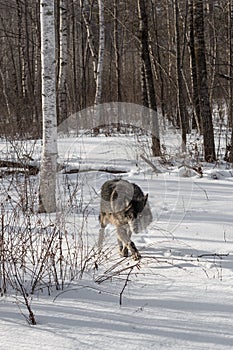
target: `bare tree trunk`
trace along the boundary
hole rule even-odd
[[[103,0],[98,0],[99,16],[99,44],[98,55],[94,43],[94,37],[91,26],[90,20],[90,16],[87,9],[85,3],[84,5],[84,0],[80,0],[80,6],[84,22],[86,27],[87,35],[88,46],[92,57],[93,67],[94,78],[96,86],[94,105],[98,105],[101,103],[102,93],[102,86],[103,64],[104,59],[105,41],[105,34],[104,15],[104,11]]]
[[[67,48],[68,42],[67,33],[68,29],[67,24],[67,0],[60,0],[59,3],[60,27],[59,25],[59,52],[58,83],[58,122],[59,124],[67,118],[67,61]]]
[[[11,115],[11,113],[10,106],[8,96],[6,90],[6,83],[4,75],[1,68],[0,69],[0,75],[2,82],[2,92],[5,99],[5,101],[7,109],[8,114],[6,118],[6,123],[9,123],[9,119]]]
[[[182,66],[181,55],[181,46],[180,41],[181,43],[179,24],[179,13],[178,0],[175,0],[174,6],[175,14],[175,22],[176,44],[176,62],[177,76],[177,80],[178,108],[179,119],[181,127],[182,139],[182,152],[186,152],[186,135],[188,127],[188,114],[185,105],[184,93],[183,78]]]
[[[96,89],[95,100],[94,104],[98,106],[101,102],[102,94],[102,90],[103,70],[104,59],[105,43],[105,34],[104,15],[104,11],[103,0],[98,0],[99,12],[99,41],[98,60],[96,74]]]
[[[190,38],[189,42],[190,48],[191,70],[192,88],[193,98],[194,116],[192,124],[193,127],[197,129],[199,133],[202,133],[201,126],[201,119],[200,106],[198,90],[197,75],[197,71],[195,53],[194,31],[194,15],[193,0],[189,0],[189,18]]]
[[[85,25],[87,33],[87,39],[88,45],[92,58],[93,68],[94,78],[95,82],[97,78],[97,65],[98,59],[97,52],[95,48],[94,41],[94,35],[93,35],[90,23],[90,17],[87,10],[85,5],[84,4],[84,0],[80,0],[80,5],[81,11]]]
[[[55,67],[56,63],[55,54],[55,36],[54,13],[54,0],[41,0],[41,52],[42,74],[42,105],[43,127],[43,143],[39,190],[39,212],[45,212],[50,213],[56,211],[56,181],[57,159],[57,129],[56,106],[56,71]]]
[[[229,63],[228,74],[230,78],[229,81],[229,106],[228,111],[229,109],[228,123],[232,130],[231,137],[231,142],[229,156],[229,162],[233,164],[233,41],[232,37],[233,27],[233,6],[230,0],[228,7],[228,30],[229,50]]]
[[[148,96],[148,92],[146,78],[144,62],[141,59],[141,85],[142,103],[144,107],[150,108]]]
[[[213,128],[212,115],[210,104],[209,95],[208,83],[206,61],[205,42],[204,33],[204,17],[203,0],[194,0],[194,17],[195,39],[195,53],[197,72],[198,89],[201,117],[203,131],[204,147],[204,156],[206,161],[211,162],[216,160]]]
[[[218,72],[219,68],[217,64],[216,63],[218,59],[218,53],[219,53],[217,49],[218,45],[218,42],[216,30],[215,17],[214,12],[215,12],[213,0],[209,0],[208,8],[209,24],[208,22],[209,26],[207,33],[207,37],[209,41],[209,49],[208,60],[208,64],[210,68],[209,81],[209,98],[211,106],[213,103],[213,94],[216,81],[216,72]]]
[[[121,79],[120,54],[119,46],[118,19],[118,12],[119,0],[114,0],[114,41],[115,59],[115,63],[116,71],[115,69],[116,75],[116,90],[117,88],[116,95],[116,101],[119,102],[122,100],[121,85]]]
[[[171,10],[170,12],[171,5],[170,0],[166,0],[166,5],[165,3],[166,9],[166,32],[168,44],[167,51],[168,66],[167,69],[167,75],[169,78],[173,76],[172,70],[173,64],[173,33],[172,29],[174,21],[174,20],[171,15]],[[168,116],[168,120],[174,124],[174,111],[173,113],[174,107],[174,103],[170,102],[174,100],[173,89],[173,84],[171,79],[167,79],[167,96],[169,103],[166,107],[166,111]]]
[[[20,104],[19,102],[18,107],[16,110],[17,127],[19,134],[20,132],[21,134],[23,125],[22,124],[22,115],[24,118],[24,111],[22,107],[22,102],[25,98],[26,90],[26,63],[24,55],[24,36],[23,29],[24,31],[23,20],[23,14],[22,3],[18,0],[16,1],[17,5],[18,25],[18,43],[19,71],[19,87],[18,85],[19,98]]]
[[[151,54],[153,58],[154,67],[155,71],[157,66],[158,75],[160,80],[160,95],[161,101],[160,99],[161,106],[161,110],[163,118],[163,121],[165,121],[166,110],[165,107],[165,91],[164,78],[164,74],[162,69],[162,65],[160,49],[159,41],[158,28],[158,16],[156,7],[154,3],[152,1],[153,21],[154,26],[153,30],[155,34],[155,45],[154,43],[155,51],[155,55],[153,52],[153,47],[152,45],[150,46],[151,50]],[[152,42],[152,40],[150,37],[150,42]],[[157,57],[157,61],[156,63],[156,59]]]
[[[20,93],[21,97],[25,97],[26,87],[26,64],[24,54],[24,35],[23,30],[25,29],[23,25],[23,14],[22,3],[18,0],[17,1],[17,6],[18,22],[19,48],[19,58],[20,66],[19,64],[20,83]]]
[[[149,103],[149,107],[152,111],[152,150],[153,156],[160,156],[161,154],[160,144],[159,127],[157,109],[153,76],[150,57],[148,37],[148,21],[146,8],[146,4],[145,0],[138,0],[138,10],[140,26],[140,33],[141,53],[141,57],[144,67],[145,79],[147,90],[147,94]],[[142,75],[141,80],[142,78],[142,82],[144,78],[142,69]]]
[[[228,74],[230,78],[228,83],[229,85],[229,106],[228,110],[229,110],[228,124],[232,127],[233,127],[233,5],[231,1],[229,1],[228,8],[228,35],[229,47],[228,62],[229,60],[228,67]]]
[[[75,0],[72,0],[71,9],[71,25],[70,23],[71,31],[71,38],[72,55],[71,53],[72,61],[73,78],[72,81],[72,93],[73,97],[72,112],[76,112],[77,110],[77,98],[76,94],[77,78],[76,56],[76,44],[75,40],[76,36],[76,26],[75,7]]]

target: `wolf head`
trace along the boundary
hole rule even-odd
[[[139,186],[133,183],[131,183],[125,180],[111,180],[104,183],[101,190],[101,211],[106,213],[111,214],[123,225],[127,223],[130,227],[133,232],[137,233],[142,230],[146,229],[146,228],[152,221],[152,215],[148,201],[148,194],[144,195],[144,194]]]
[[[141,231],[145,230],[150,223],[151,223],[153,219],[150,207],[148,201],[148,194],[145,195],[145,196],[138,201],[133,199],[129,204],[128,208],[126,208],[125,213],[127,217],[128,224],[129,224],[131,229],[134,233],[138,233]]]

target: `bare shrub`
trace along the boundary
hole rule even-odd
[[[52,215],[38,214],[36,210],[37,206],[37,178],[24,175],[14,175],[3,179],[2,178],[0,216],[0,295],[14,295],[26,309],[28,313],[27,320],[29,324],[36,324],[36,318],[32,310],[31,301],[34,294],[45,292],[49,294],[56,290],[62,290],[74,280],[82,278],[84,271],[91,269],[97,265],[98,256],[93,246],[88,243],[88,232],[87,219],[90,214],[88,203],[84,205],[74,202],[78,187],[69,185],[69,194],[67,198],[69,205],[70,211],[59,212]],[[71,217],[73,206],[75,207],[75,213]]]

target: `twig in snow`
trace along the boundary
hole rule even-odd
[[[194,183],[195,185],[205,193],[207,201],[208,199],[209,201],[209,198],[206,190],[204,189],[195,182]]]
[[[197,258],[210,257],[217,257],[221,259],[221,258],[229,256],[229,253],[222,253],[224,254],[220,253],[203,253],[205,254],[198,255]]]
[[[31,306],[28,299],[29,298],[27,292],[24,287],[22,282],[20,280],[17,274],[17,270],[15,276],[17,282],[22,295],[23,296],[25,305],[28,311],[29,315],[28,319],[26,318],[29,324],[32,325],[36,325],[36,319],[31,307]]]
[[[161,170],[156,167],[152,162],[143,155],[141,153],[140,158],[142,158],[153,170],[157,173],[161,173]]]
[[[134,266],[132,266],[129,271],[126,278],[124,285],[120,293],[120,298],[119,303],[121,307],[122,304],[122,300],[124,291],[129,281],[130,275],[133,270]]]
[[[184,167],[190,169],[194,171],[202,178],[203,176],[203,172],[201,166],[191,166],[185,163],[182,163],[179,167],[179,168]]]

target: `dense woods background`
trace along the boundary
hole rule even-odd
[[[217,110],[219,119],[228,129],[233,123],[233,5],[231,0],[114,0],[55,0],[58,122],[62,121],[72,114],[95,104],[98,74],[97,67],[99,58],[100,38],[99,34],[102,27],[102,38],[105,44],[102,48],[103,60],[103,68],[100,94],[97,103],[116,101],[141,104],[158,110],[164,121],[169,120],[176,128],[181,128],[184,142],[186,133],[192,128],[197,128],[202,134],[212,129],[213,110]],[[0,0],[0,134],[36,137],[41,136],[41,53],[40,30],[40,2],[36,0]],[[215,159],[214,150],[207,154]],[[206,147],[212,148],[211,139]]]

